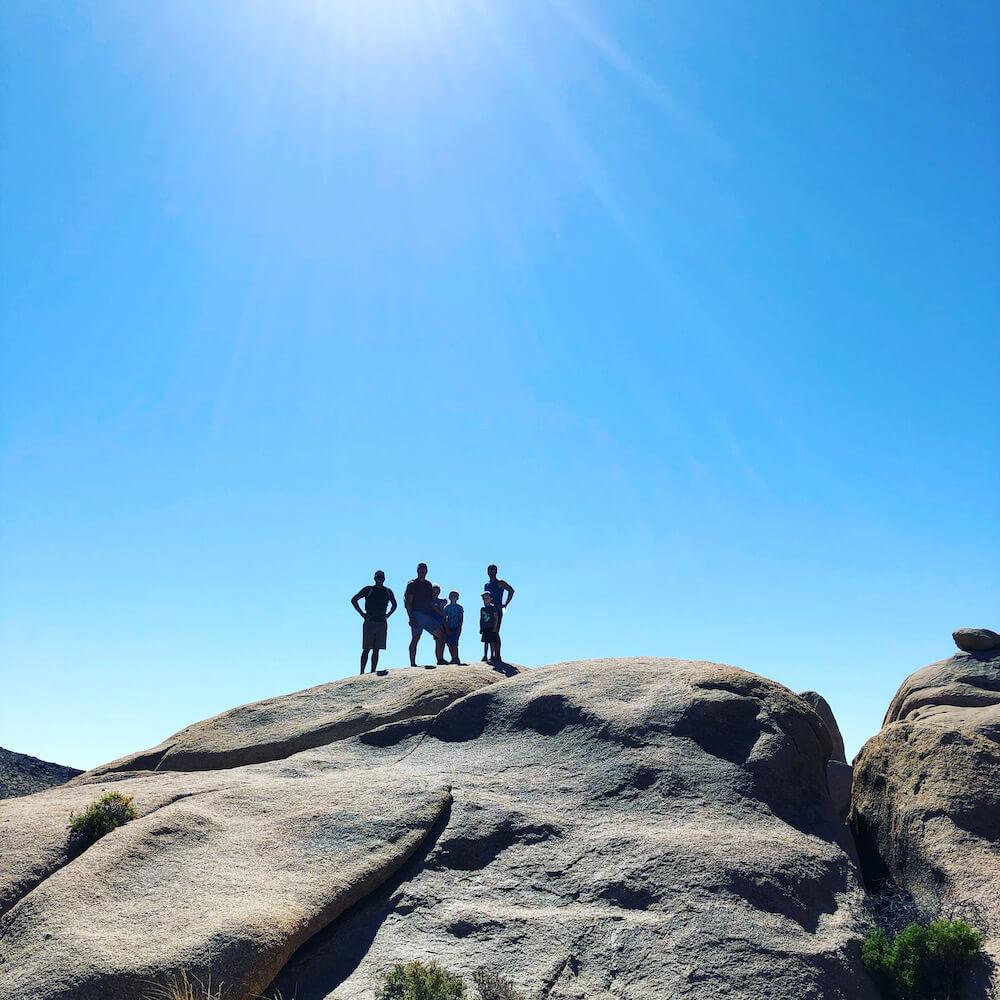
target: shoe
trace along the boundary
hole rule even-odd
[[[438,661],[437,659],[437,665],[448,665],[447,661],[443,659],[439,659]]]

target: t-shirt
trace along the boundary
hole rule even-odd
[[[498,620],[498,608],[492,605],[484,605],[480,612],[480,628],[481,632],[491,632],[496,631]]]
[[[485,584],[483,589],[491,595],[493,606],[500,610],[502,606],[502,599],[504,592],[504,588],[501,581],[498,580],[494,581],[489,581]]]
[[[458,628],[462,625],[464,613],[463,607],[457,603],[448,603],[444,610],[445,621],[449,628],[453,630]]]
[[[363,588],[360,595],[364,600],[366,620],[374,622],[386,622],[386,613],[392,594],[391,590],[384,586],[370,585]]]
[[[433,615],[435,611],[433,593],[433,584],[427,579],[415,578],[408,582],[405,592],[404,599],[412,599],[410,606],[411,610],[425,614]]]

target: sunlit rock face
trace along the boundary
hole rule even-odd
[[[888,878],[909,891],[923,910],[965,917],[987,932],[986,950],[994,963],[1000,956],[1000,761],[1000,651],[964,652],[918,670],[902,684],[890,705],[881,731],[866,743],[856,759],[851,820],[866,875],[873,886]],[[977,971],[968,992],[973,998],[990,996],[989,973],[984,966]],[[994,971],[993,989],[1000,985]]]
[[[467,978],[480,965],[498,969],[530,997],[575,998],[751,997],[875,999],[859,960],[865,901],[849,837],[826,788],[831,734],[807,702],[776,683],[735,668],[687,660],[629,659],[574,662],[521,672],[479,665],[356,678],[241,709],[187,729],[158,747],[83,776],[68,786],[0,805],[0,973],[8,1000],[45,997],[131,999],[179,971],[225,983],[230,996],[370,998],[380,976],[396,961],[433,958]],[[131,793],[141,816],[75,857],[67,848],[64,821],[106,788]]]

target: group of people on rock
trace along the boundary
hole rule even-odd
[[[408,582],[404,594],[404,607],[408,616],[411,633],[409,648],[410,665],[415,667],[419,639],[425,631],[435,640],[436,665],[460,664],[459,644],[464,622],[464,609],[458,602],[460,596],[457,591],[451,590],[447,600],[441,597],[441,588],[427,579],[428,567],[424,562],[417,565],[416,577]],[[380,650],[386,649],[388,620],[397,609],[398,605],[393,591],[385,585],[385,573],[379,569],[374,575],[374,584],[363,587],[350,601],[363,620],[360,673],[364,674],[371,654],[371,672],[377,671]],[[494,664],[502,663],[500,631],[504,612],[514,595],[514,587],[497,577],[498,567],[492,564],[487,567],[488,579],[481,596],[483,605],[480,611],[480,636],[484,646],[482,661]],[[443,659],[446,646],[451,657],[450,661]]]

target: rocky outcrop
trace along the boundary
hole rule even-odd
[[[27,755],[14,752],[0,747],[0,799],[28,795],[38,791],[65,783],[75,776],[80,774],[81,770],[52,763]]]
[[[905,681],[891,702],[881,731],[866,743],[856,759],[851,819],[867,878],[875,886],[889,878],[910,892],[920,907],[929,912],[964,915],[987,932],[987,950],[994,960],[1000,959],[1000,650],[993,653],[962,653],[920,669]],[[980,983],[975,996],[987,996],[985,984]]]
[[[818,715],[826,728],[831,740],[831,753],[827,768],[827,783],[830,794],[839,815],[846,821],[850,809],[853,769],[846,761],[844,743],[837,721],[829,704],[823,696],[814,691],[800,692],[800,697],[808,703]]]
[[[504,678],[483,666],[400,672],[325,685],[329,713],[315,692],[271,700],[263,712],[239,710],[187,730],[155,749],[58,789],[0,805],[0,883],[8,903],[0,922],[0,973],[6,1000],[37,998],[130,1000],[180,970],[226,983],[228,997],[244,998],[278,989],[297,1000],[370,998],[374,982],[394,961],[434,957],[466,977],[481,964],[496,967],[532,998],[736,997],[875,1000],[859,959],[865,907],[847,833],[827,795],[824,769],[831,752],[830,733],[804,701],[776,683],[735,668],[690,661],[635,659],[561,664]],[[65,848],[65,816],[110,787],[133,795],[141,816],[74,858]],[[253,719],[262,717],[261,738],[271,759],[247,765],[233,761],[253,743]],[[469,692],[440,708],[428,692],[436,684]],[[164,767],[177,747],[176,763],[212,762],[208,770]],[[307,746],[277,757],[287,735]],[[325,739],[315,741],[305,717],[312,717]],[[136,770],[136,760],[157,766],[156,772]]]
[[[322,685],[291,694],[244,705],[183,729],[155,747],[121,759],[87,773],[92,775],[136,770],[189,771],[229,768],[284,758],[301,751],[337,742],[386,724],[437,714],[453,701],[484,685],[498,682],[520,668],[511,667],[504,673],[480,664],[473,664],[459,671],[411,669],[396,673],[390,685],[372,673]]]

